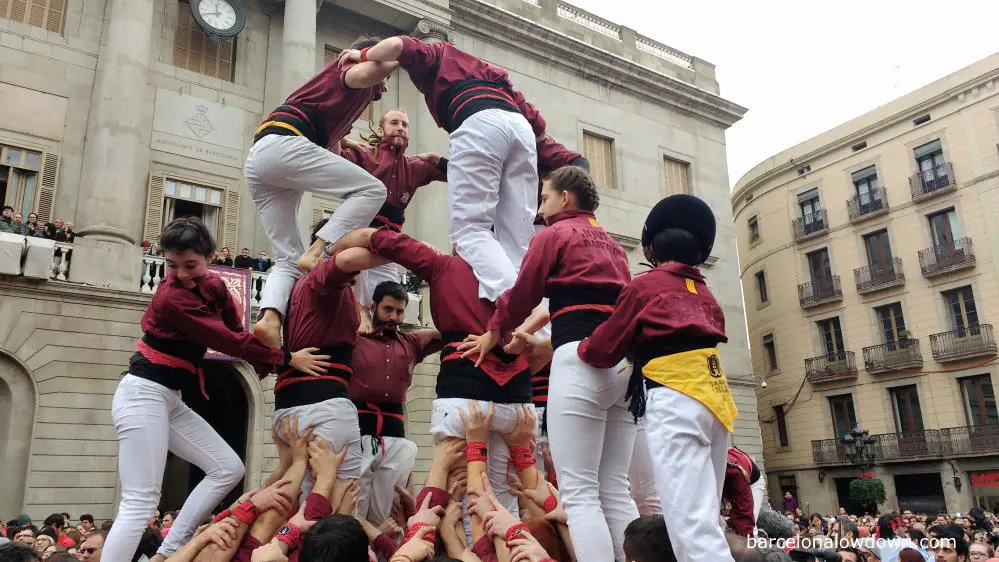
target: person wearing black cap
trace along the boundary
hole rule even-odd
[[[670,522],[670,538],[678,562],[733,562],[717,515],[726,466],[728,441],[737,413],[716,346],[727,341],[723,311],[709,290],[698,268],[710,255],[715,236],[715,219],[708,205],[691,195],[674,195],[661,200],[648,215],[641,239],[646,257],[655,268],[636,277],[620,293],[611,316],[577,347],[580,359],[595,367],[608,369],[630,354],[635,362],[629,387],[630,411],[643,421],[665,519]]]

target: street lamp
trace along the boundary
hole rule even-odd
[[[853,464],[861,469],[868,469],[874,466],[875,454],[874,448],[875,438],[869,435],[869,432],[856,426],[848,433],[843,436],[841,441],[844,446],[846,456]]]

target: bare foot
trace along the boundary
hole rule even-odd
[[[279,314],[273,309],[266,309],[260,319],[253,327],[253,335],[260,339],[266,344],[272,347],[281,348],[281,319]]]
[[[298,259],[298,267],[304,271],[309,272],[318,265],[323,258],[323,252],[325,248],[326,242],[318,238],[315,243]]]

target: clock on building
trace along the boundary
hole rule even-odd
[[[242,0],[191,0],[190,5],[193,18],[200,28],[215,42],[233,37],[243,30],[245,23],[245,12]]]

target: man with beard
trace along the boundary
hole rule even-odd
[[[371,301],[372,332],[360,334],[353,352],[353,376],[350,381],[349,395],[357,409],[361,435],[362,463],[356,516],[365,518],[376,526],[389,518],[396,485],[405,487],[417,453],[417,445],[405,438],[404,406],[415,366],[427,355],[440,349],[439,333],[431,328],[405,332],[398,330],[408,303],[408,293],[398,282],[388,281],[376,285]]]
[[[405,154],[409,141],[409,122],[407,113],[401,109],[392,109],[383,114],[373,135],[366,138],[367,146],[345,139],[343,143],[343,157],[359,166],[383,183],[387,191],[386,200],[369,226],[376,228],[385,227],[400,232],[405,220],[405,210],[418,188],[435,181],[447,181],[447,159],[430,153],[410,157]],[[389,263],[362,273],[355,287],[355,293],[366,316],[374,290],[382,281],[400,282],[398,268],[395,264]],[[370,322],[370,318],[362,319],[362,326]]]

